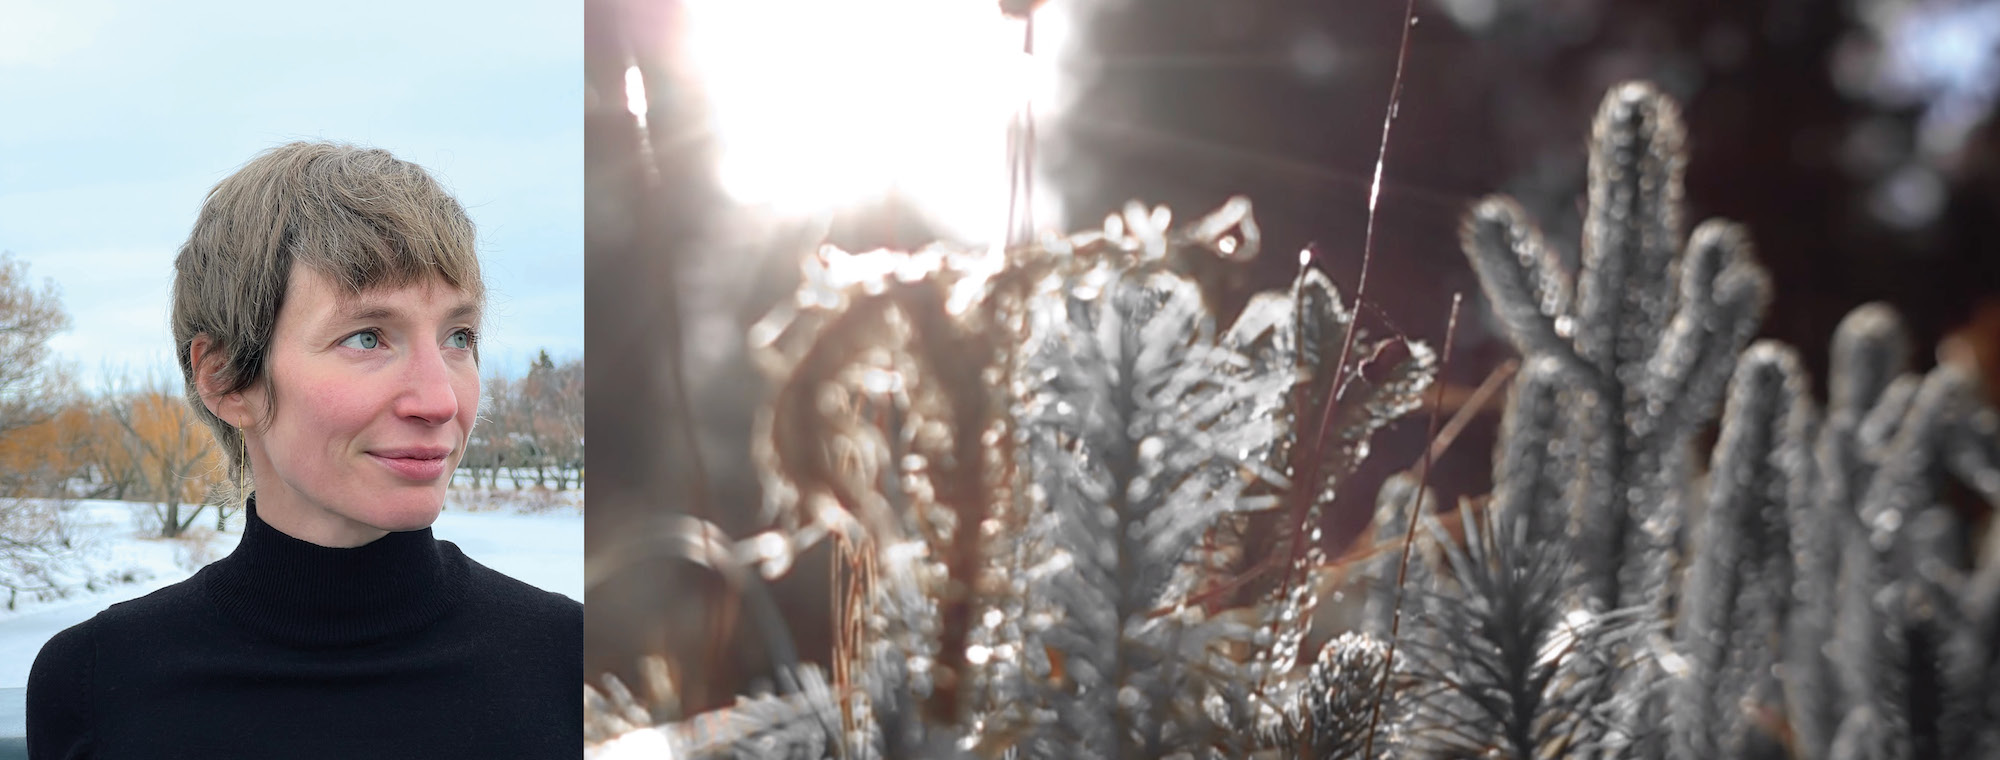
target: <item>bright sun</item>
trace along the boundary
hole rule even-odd
[[[770,207],[782,213],[825,213],[896,194],[957,238],[985,242],[998,241],[1006,224],[1008,127],[1032,90],[1040,119],[1050,78],[1022,52],[1023,22],[1002,17],[996,3],[964,0],[688,0],[687,51],[711,106],[712,126],[720,143],[719,176],[725,190],[739,202]],[[1036,17],[1037,51],[1054,49],[1049,43],[1052,12]]]

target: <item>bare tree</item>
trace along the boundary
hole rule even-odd
[[[15,260],[11,254],[0,252],[0,436],[47,419],[50,413],[46,402],[50,384],[43,382],[49,369],[47,343],[53,336],[69,327],[69,319],[61,309],[59,297],[52,282],[45,281],[38,286],[29,279],[25,263]]]
[[[583,455],[583,365],[580,359],[556,365],[544,350],[518,389],[520,411],[524,413],[528,444],[532,452],[529,459],[536,472],[536,485],[543,486],[546,478],[553,478],[556,491],[567,489],[571,471],[581,472]]]
[[[534,469],[534,485],[539,488],[546,487],[547,471],[551,463],[548,431],[544,429],[546,399],[552,394],[550,390],[554,365],[546,350],[541,350],[528,374],[517,387],[517,412],[523,425],[522,436],[518,437],[520,452],[526,464]]]
[[[515,423],[513,411],[513,383],[503,376],[496,373],[483,382],[486,397],[482,402],[480,420],[471,435],[462,468],[470,470],[474,489],[480,486],[479,474],[483,471],[487,477],[487,488],[497,487],[500,470],[508,464]]]
[[[6,608],[13,609],[20,594],[27,593],[38,596],[62,595],[64,590],[57,573],[63,558],[73,546],[72,527],[63,500],[22,498],[9,500],[5,509],[0,509],[0,587],[8,592]]]
[[[0,587],[7,589],[10,609],[20,592],[61,593],[56,578],[57,563],[71,546],[62,485],[72,472],[70,463],[52,452],[60,382],[47,352],[47,341],[70,325],[53,284],[46,281],[38,284],[29,279],[26,264],[0,251],[0,448],[11,452],[0,465],[0,513]]]
[[[496,373],[483,381],[485,397],[482,401],[480,419],[471,436],[461,468],[467,471],[473,488],[479,488],[483,473],[487,487],[496,487],[503,472],[517,491],[528,483],[561,491],[581,482],[584,465],[584,370],[581,358],[558,364],[543,350],[523,378],[511,379]]]
[[[573,471],[577,486],[582,486],[585,468],[585,372],[583,359],[579,358],[559,367],[560,381],[552,412],[559,423],[559,441],[553,446],[559,455],[559,464],[565,477]]]

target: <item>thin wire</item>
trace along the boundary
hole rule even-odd
[[[1408,54],[1411,30],[1414,26],[1414,0],[1407,0],[1401,41],[1389,102],[1385,112],[1377,159],[1370,187],[1367,220],[1365,226],[1363,254],[1355,298],[1357,304],[1366,303],[1381,188],[1391,128],[1398,112]],[[1358,320],[1351,320],[1347,328],[1331,386],[1335,395],[1339,391],[1357,332]],[[1322,408],[1322,418],[1316,434],[1315,450],[1322,444],[1331,421],[1334,404],[1328,403]]]
[[[1356,304],[1366,303],[1380,193],[1391,129],[1398,112],[1414,19],[1414,0],[1406,0],[1399,50],[1389,101],[1385,112],[1381,138],[1370,191],[1361,266],[1355,296]],[[1303,524],[1310,500],[1315,498],[1319,477],[1316,461],[1309,461],[1294,486],[1301,494],[1293,508],[1291,531],[1283,556],[1288,560],[1282,587],[1288,594],[1306,550],[1301,538],[1309,529]],[[1312,444],[1306,451],[1316,453],[1323,450],[1325,438],[1331,426],[1334,410],[1342,390],[1359,325],[1358,312],[1348,323],[1323,406]],[[1317,249],[1308,249],[1316,256]]]

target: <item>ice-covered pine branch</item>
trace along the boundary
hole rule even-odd
[[[1670,717],[1674,757],[1763,757],[1783,753],[1772,735],[1753,726],[1757,716],[1742,705],[1778,705],[1780,688],[1777,678],[1793,591],[1791,532],[1797,515],[1810,509],[1813,481],[1810,442],[1816,423],[1806,376],[1794,352],[1776,343],[1759,343],[1743,356],[1730,386],[1721,435],[1710,468],[1706,515],[1692,533],[1693,559],[1683,586],[1677,646],[1688,670],[1674,681]]]
[[[1479,202],[1463,226],[1462,243],[1490,302],[1519,350],[1530,359],[1547,357],[1566,379],[1561,392],[1562,438],[1573,458],[1558,465],[1567,471],[1567,532],[1574,561],[1564,582],[1585,587],[1592,610],[1646,609],[1648,618],[1666,619],[1690,471],[1689,438],[1708,421],[1741,350],[1755,332],[1770,291],[1768,277],[1753,259],[1746,231],[1727,222],[1709,221],[1683,239],[1682,207],[1685,136],[1677,104],[1648,83],[1632,82],[1613,87],[1599,107],[1590,142],[1588,194],[1580,272],[1571,274],[1514,202],[1499,196]],[[1627,651],[1604,700],[1621,715],[1611,720],[1604,740],[1642,755],[1659,754],[1660,673],[1637,648]]]
[[[1570,378],[1571,425],[1584,473],[1571,506],[1571,531],[1584,540],[1576,572],[1598,602],[1610,608],[1657,602],[1666,591],[1670,549],[1680,522],[1674,512],[1687,438],[1709,420],[1738,354],[1755,332],[1770,291],[1768,277],[1752,258],[1747,232],[1726,222],[1706,222],[1685,242],[1682,230],[1684,131],[1677,104],[1650,85],[1636,82],[1616,86],[1605,98],[1594,123],[1581,273],[1569,273],[1516,203],[1501,196],[1479,202],[1465,224],[1462,243],[1490,302],[1524,357],[1552,357]]]

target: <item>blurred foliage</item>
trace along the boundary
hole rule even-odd
[[[1443,0],[1420,5],[1407,94],[1395,122],[1369,301],[1353,307],[1405,335],[1441,336],[1450,292],[1486,292],[1488,300],[1461,327],[1454,361],[1440,371],[1448,413],[1482,396],[1466,392],[1516,353],[1508,309],[1456,255],[1462,213],[1496,187],[1536,226],[1554,272],[1587,272],[1587,123],[1578,117],[1615,82],[1642,77],[1684,103],[1688,137],[1703,159],[1686,170],[1686,215],[1723,214],[1744,224],[1718,251],[1756,248],[1770,303],[1753,335],[1793,345],[1797,360],[1756,363],[1820,399],[1841,382],[1835,327],[1862,303],[1888,302],[1912,346],[1944,345],[1951,372],[1989,372],[1965,393],[1994,394],[2000,331],[1960,329],[2000,290],[2000,176],[1990,111],[1949,106],[1967,124],[1956,152],[1923,148],[1931,110],[1978,97],[1981,77],[1948,76],[1897,94],[1862,84],[1890,75],[1914,19],[1978,19],[1989,2],[1755,0],[1728,4]],[[660,527],[690,516],[715,529],[711,550],[767,529],[749,422],[772,389],[739,339],[764,312],[798,293],[792,263],[829,233],[824,223],[771,218],[732,207],[716,186],[699,82],[675,44],[685,27],[678,2],[594,0],[588,4],[592,342],[614,350],[592,379],[622,403],[593,407],[605,453],[590,526],[593,559],[630,534],[683,535]],[[1256,197],[1265,246],[1285,250],[1315,239],[1332,282],[1352,279],[1399,15],[1399,4],[1163,1],[1045,4],[1040,14],[1065,13],[1074,31],[1061,108],[1045,113],[1040,154],[1071,220],[1119,216],[1126,198],[1146,197],[1176,208],[1212,208],[1235,194]],[[775,661],[833,662],[836,549],[823,540],[771,583],[737,584],[702,563],[656,556],[592,581],[587,670],[642,684],[641,655],[673,653],[675,716],[700,714],[775,683]],[[1331,557],[1365,551],[1379,579],[1384,513],[1408,453],[1364,463],[1323,513],[1318,549]],[[1828,688],[1773,703],[1768,684],[1741,676],[1753,664],[1710,657],[1702,667],[1792,715],[1794,749],[1887,722],[1881,706],[1849,721],[1854,691]],[[1510,435],[1493,404],[1474,408],[1454,455],[1441,457],[1430,479],[1440,503],[1521,486],[1479,455]],[[1647,440],[1639,425],[1617,436],[1678,466],[1676,524],[1647,526],[1649,540],[1698,535],[1712,488],[1699,479],[1704,457]],[[934,235],[893,204],[836,217],[829,231],[844,249],[921,248]],[[1226,283],[1203,277],[1225,314],[1296,275],[1287,257],[1267,256]],[[1970,572],[1991,506],[1955,485],[1937,497],[1955,516],[1961,571]],[[1426,444],[1420,425],[1380,433],[1377,449],[1409,453]],[[628,66],[640,70],[651,112],[635,121],[623,100]],[[1713,624],[1734,632],[1756,629],[1736,601],[1714,603]],[[1679,700],[1667,690],[1622,702],[1627,721]],[[1656,555],[1645,573],[1692,573],[1696,557]],[[1327,596],[1311,649],[1352,605]],[[1448,510],[1438,529],[1458,543],[1482,534]],[[1848,554],[1819,551],[1813,578],[1828,583]],[[1754,598],[1768,583],[1717,582],[1720,598]],[[1801,590],[1799,620],[1842,607]],[[1713,740],[1741,746],[1744,722],[1718,719]],[[1717,440],[1713,424],[1677,431],[1697,451]],[[1912,197],[1934,211],[1914,226],[1894,209]],[[1451,563],[1441,542],[1419,552],[1418,567]],[[791,657],[774,657],[770,629],[794,634]],[[1689,637],[1652,612],[1651,639]],[[1567,395],[1543,407],[1571,411],[1579,400]],[[1628,638],[1605,638],[1629,653],[1645,649]],[[1927,370],[1930,358],[1913,354],[1905,369]],[[1723,395],[1711,371],[1706,405]],[[1579,553],[1619,553],[1597,542]],[[1657,395],[1627,378],[1622,389]],[[1772,547],[1768,529],[1750,546]],[[1949,33],[1973,24],[1930,25]]]

